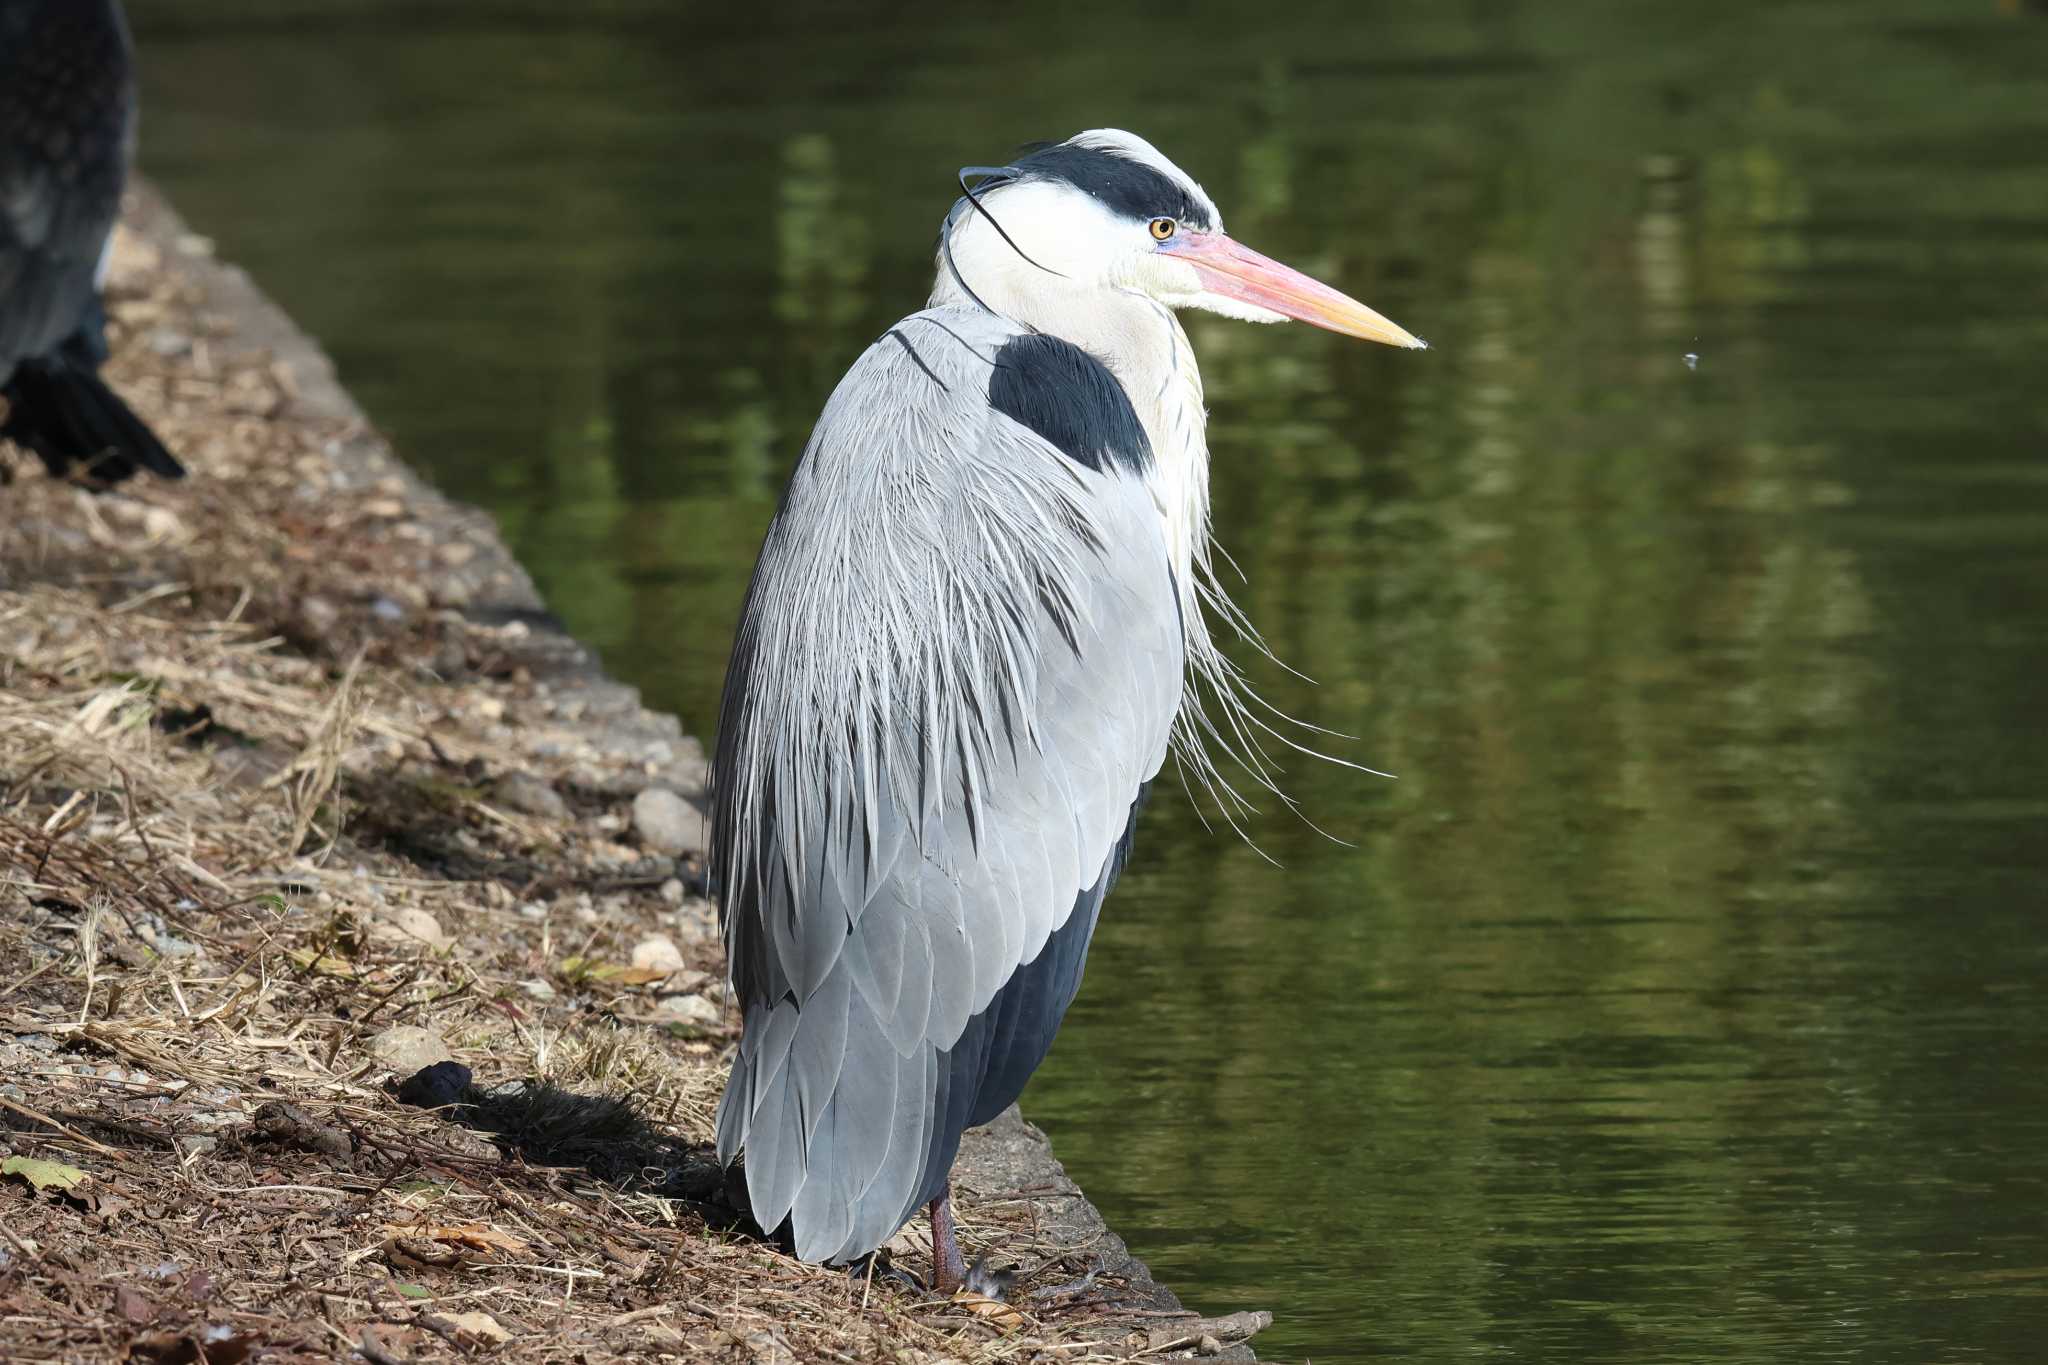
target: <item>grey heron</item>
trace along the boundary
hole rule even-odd
[[[115,0],[0,0],[0,397],[6,400],[0,435],[36,453],[53,475],[62,477],[75,466],[94,484],[116,483],[142,469],[177,478],[184,470],[161,442],[98,375],[108,354],[99,291],[135,134],[135,95],[129,32]]]
[[[712,776],[712,869],[743,1032],[717,1117],[720,1159],[740,1157],[753,1216],[807,1260],[839,1264],[869,1253],[929,1204],[937,1287],[957,1286],[965,1268],[951,1221],[949,1175],[964,1128],[988,1122],[1020,1096],[1074,998],[1101,905],[1124,864],[1145,793],[1171,751],[1213,779],[1205,745],[1255,724],[1239,698],[1241,680],[1210,638],[1209,614],[1242,624],[1210,572],[1208,462],[1202,380],[1175,309],[1192,307],[1255,323],[1294,319],[1398,347],[1424,344],[1361,303],[1232,241],[1204,189],[1145,140],[1120,130],[1090,130],[997,167],[970,168],[941,230],[930,304],[892,327],[858,359],[827,402],[769,529],[748,591],[723,694]]]

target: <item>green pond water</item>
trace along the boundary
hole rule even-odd
[[[2048,1358],[2048,347],[2048,15],[2018,0],[1690,5],[1515,3],[874,6],[131,0],[145,65],[144,163],[188,216],[332,349],[346,381],[417,467],[494,514],[557,610],[625,678],[706,734],[745,577],[783,479],[831,385],[871,338],[922,301],[953,169],[1093,125],[1136,128],[1206,183],[1239,238],[1349,290],[1435,343],[1411,355],[1308,331],[1189,319],[1211,395],[1218,537],[1247,574],[1238,598],[1300,678],[1253,661],[1263,691],[1395,781],[1303,762],[1287,783],[1334,843],[1280,812],[1254,819],[1252,849],[1163,785],[1098,937],[1084,993],[1025,1106],[1132,1246],[1203,1310],[1274,1309],[1265,1353],[1319,1360],[2012,1362]]]

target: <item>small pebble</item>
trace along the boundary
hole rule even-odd
[[[703,851],[706,846],[706,822],[702,813],[676,793],[660,787],[651,787],[640,792],[633,802],[633,822],[635,831],[644,845],[656,852],[674,856]]]
[[[722,1011],[717,1004],[701,995],[685,994],[662,997],[657,1004],[657,1011],[680,1022],[707,1025],[716,1025],[722,1021]]]
[[[445,1041],[437,1032],[418,1026],[397,1025],[377,1033],[367,1042],[367,1050],[374,1057],[402,1075],[408,1075],[439,1062],[453,1060]]]
[[[699,898],[686,901],[676,912],[674,918],[678,937],[684,942],[694,943],[707,941],[718,936],[717,911],[710,901]]]
[[[338,607],[326,599],[317,595],[309,595],[301,601],[298,614],[301,624],[308,633],[316,637],[322,637],[331,632],[339,622],[340,612]]]
[[[436,647],[432,661],[432,671],[442,679],[450,679],[460,676],[468,667],[468,655],[461,641],[452,634],[442,636]]]
[[[447,940],[438,920],[428,911],[414,906],[380,910],[371,918],[369,926],[372,935],[389,941],[434,947],[444,946]]]
[[[156,355],[169,359],[188,354],[192,347],[191,339],[183,333],[168,327],[159,327],[150,333],[147,344]]]
[[[499,779],[492,785],[490,793],[494,803],[512,810],[558,821],[567,820],[570,816],[569,808],[561,796],[546,782],[527,772],[513,772]]]
[[[634,947],[631,957],[632,966],[645,970],[659,970],[673,973],[683,969],[686,964],[675,942],[666,935],[654,935],[644,939]]]
[[[158,955],[168,958],[180,958],[200,955],[203,951],[195,944],[171,934],[164,927],[161,920],[151,915],[144,923],[145,932]]]

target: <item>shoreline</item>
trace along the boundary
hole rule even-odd
[[[679,806],[664,829],[635,803],[650,788],[701,799],[705,756],[672,716],[650,711],[553,617],[484,512],[448,500],[411,471],[342,387],[327,356],[240,269],[217,260],[151,185],[132,185],[108,294],[117,336],[110,376],[192,467],[184,485],[136,483],[95,500],[22,472],[0,497],[13,505],[0,568],[0,643],[38,672],[19,700],[27,718],[86,693],[50,685],[146,677],[155,711],[136,762],[186,772],[188,796],[166,778],[154,809],[104,734],[70,754],[60,722],[43,747],[82,773],[27,795],[18,849],[37,869],[0,870],[0,928],[20,924],[21,963],[0,960],[0,987],[28,972],[41,983],[0,998],[0,1072],[42,1056],[110,1055],[165,1093],[155,1114],[93,1105],[66,1080],[28,1082],[0,1118],[0,1152],[79,1162],[119,1150],[122,1130],[151,1132],[196,1171],[219,1152],[255,1150],[245,1127],[260,1092],[343,1115],[356,1169],[428,1132],[375,1084],[417,1060],[453,1055],[496,1079],[527,1052],[545,1074],[552,1047],[599,1052],[604,1031],[646,1030],[644,1073],[613,1075],[611,1088],[702,1119],[733,1024],[721,1004],[722,961],[701,889],[701,823]],[[1023,1303],[1031,1317],[905,1306],[829,1327],[864,1360],[900,1348],[951,1353],[1003,1345],[1066,1359],[1180,1356],[1246,1360],[1263,1314],[1201,1320],[1153,1280],[1015,1109],[965,1141],[955,1176],[972,1243],[1057,1282],[1099,1262],[1114,1305]],[[330,1012],[276,1018],[294,1074],[233,1086],[220,1077],[251,1061],[230,1049],[188,1056],[116,1009],[194,1009],[181,984],[246,944],[276,944]],[[808,1359],[800,1331],[741,1304],[667,1322],[670,1350],[731,1349],[757,1360]],[[266,831],[290,807],[274,859],[209,855],[206,830],[181,829],[191,851],[171,871],[161,851],[203,795]],[[635,1297],[646,1271],[572,1270],[612,1294],[604,1322],[664,1325],[659,1286]],[[759,1275],[766,1249],[707,1234],[685,1214],[664,1252]],[[126,867],[136,904],[75,889],[47,871],[66,837],[92,844],[76,886],[119,887],[90,857]],[[69,602],[100,653],[97,675],[47,648]],[[844,1280],[784,1261],[768,1269],[798,1281],[823,1323]],[[198,643],[158,658],[164,634],[111,618],[139,600]],[[411,1332],[405,1354],[457,1341],[417,1318],[366,1320],[361,1331]],[[73,1233],[72,1203],[37,1197],[42,1254]],[[36,1260],[15,1247],[0,1264],[0,1306],[25,1312],[14,1287]],[[219,1123],[202,1133],[166,1119],[203,1085]],[[387,1035],[401,1015],[428,1036],[426,1052],[395,1061]],[[208,642],[227,640],[218,668],[271,670],[210,692]],[[191,905],[283,905],[263,921],[202,918]],[[257,1162],[250,1183],[320,1187],[309,1171]],[[165,1304],[137,1328],[206,1317],[199,1304]],[[397,1283],[407,1262],[386,1243],[381,1259],[359,1257]],[[381,1032],[345,992],[376,987]],[[679,1151],[688,1121],[637,1136]],[[144,941],[125,959],[109,911]],[[0,1188],[0,1215],[18,1223],[17,1188]],[[623,1259],[602,1242],[585,1250],[592,1268]],[[118,1155],[90,1174],[104,1185],[125,1169]],[[412,1125],[404,1138],[368,1133],[381,1121]],[[246,993],[247,960],[219,982]],[[603,1348],[647,1352],[657,1344],[624,1337]],[[0,1347],[39,1358],[1,1327]],[[498,1317],[520,1350],[519,1313]],[[915,1234],[896,1248],[920,1266]],[[86,796],[94,815],[65,829]]]

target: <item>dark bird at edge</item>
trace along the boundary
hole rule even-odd
[[[142,468],[169,479],[183,476],[183,467],[99,375],[108,354],[99,288],[135,137],[136,105],[130,33],[115,0],[0,0],[0,401],[0,436],[36,454],[52,474],[99,487],[125,480]]]

